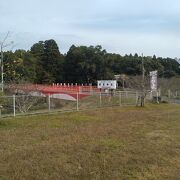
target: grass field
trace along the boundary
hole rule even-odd
[[[149,105],[144,108],[128,107],[120,108],[118,107],[70,113],[20,117],[9,119],[4,119],[0,120],[0,179],[64,179],[100,179],[104,180],[121,179],[180,179],[180,106],[176,105]]]

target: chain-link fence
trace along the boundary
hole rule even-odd
[[[168,89],[170,90],[165,91],[161,94],[162,98],[162,100],[168,102],[173,103],[180,104],[180,91],[175,91]]]
[[[14,96],[1,96],[0,99],[0,116],[12,116],[14,115],[15,117],[14,111],[15,113],[15,107]]]
[[[118,92],[108,92],[88,94],[75,94],[76,99],[73,101],[54,98],[50,95],[49,95],[45,97],[39,97],[35,96],[23,95],[4,96],[0,97],[0,116],[3,117],[21,115],[30,114],[43,113],[57,111],[75,111],[89,109],[101,108],[106,107],[117,106],[121,106],[136,105],[138,96],[137,92],[124,91],[120,91]]]

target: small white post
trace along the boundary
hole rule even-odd
[[[136,107],[138,104],[138,92],[136,90]]]
[[[157,90],[157,96],[156,94],[157,98],[157,102],[159,105],[159,92]]]
[[[48,109],[50,112],[51,108],[51,103],[50,94],[48,94]]]
[[[161,89],[159,89],[159,97],[161,97]]]
[[[168,97],[170,100],[171,96],[171,90],[168,90]]]
[[[0,119],[2,115],[2,109],[0,109]]]
[[[122,101],[121,92],[119,92],[119,106],[123,105],[122,104]]]
[[[153,91],[151,91],[150,94],[150,100],[153,100]]]
[[[16,114],[16,106],[15,101],[16,103],[15,96],[14,94],[13,97],[13,115],[15,118]]]
[[[79,93],[77,91],[77,101],[76,99],[77,105],[77,111],[79,111]]]
[[[100,91],[100,97],[99,95],[100,100],[99,98],[100,102],[100,108],[102,105],[102,96]]]

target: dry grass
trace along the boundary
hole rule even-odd
[[[66,179],[121,179],[179,179],[180,175],[180,106],[172,105],[153,105],[142,108],[108,108],[89,111],[71,113],[25,117],[21,117],[13,119],[5,119],[0,122],[0,179]]]

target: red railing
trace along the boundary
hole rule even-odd
[[[39,91],[43,93],[52,93],[56,92],[56,93],[60,92],[75,93],[87,93],[100,92],[100,89],[96,88],[98,87],[92,86],[75,85],[59,84],[48,85],[32,84],[13,84],[8,87],[11,89],[13,89],[27,91]]]

